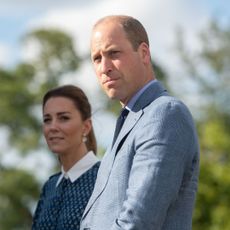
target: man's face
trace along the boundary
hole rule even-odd
[[[137,51],[134,50],[131,43],[127,38],[125,33],[121,26],[113,21],[110,21],[99,24],[93,31],[91,41],[91,56],[95,71],[99,81],[103,89],[111,99],[115,99],[120,100],[121,103],[125,105],[136,92],[145,84],[144,69],[144,56],[142,46],[141,44],[137,50]]]

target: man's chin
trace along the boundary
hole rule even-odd
[[[109,99],[115,100],[119,99],[115,96],[117,95],[113,93],[107,93],[107,97],[108,95]]]
[[[114,100],[120,100],[120,96],[117,90],[113,89],[109,89],[111,90],[105,91],[107,95],[109,98],[109,99]]]

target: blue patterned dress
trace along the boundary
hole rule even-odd
[[[97,162],[96,164],[77,179],[73,183],[68,179],[63,178],[60,184],[56,188],[57,181],[61,173],[56,174],[50,177],[43,187],[41,196],[37,206],[33,220],[32,230],[76,230],[80,229],[80,221],[88,201],[92,193],[94,186],[100,162]]]

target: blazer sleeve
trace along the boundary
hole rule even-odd
[[[116,230],[136,229],[155,230],[161,229],[169,207],[177,198],[182,184],[186,169],[192,161],[193,155],[193,147],[196,143],[192,118],[186,107],[181,103],[177,101],[171,101],[158,106],[150,113],[146,111],[145,121],[137,125],[133,140],[132,150],[134,156],[130,173],[128,187],[126,191],[126,198],[123,203],[122,209],[111,229]]]

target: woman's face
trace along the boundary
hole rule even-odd
[[[62,155],[63,154],[74,153],[78,152],[82,149],[85,144],[82,140],[84,134],[87,135],[91,128],[91,123],[89,119],[83,121],[79,110],[75,106],[72,100],[68,98],[64,97],[52,97],[48,99],[43,109],[43,132],[48,146],[52,152]]]

